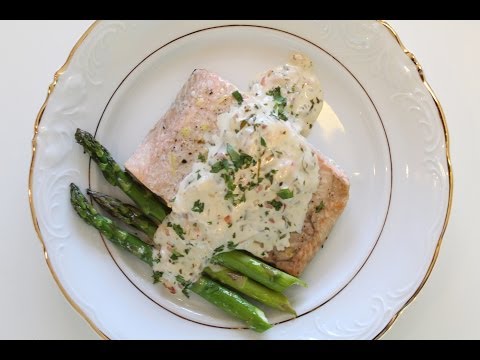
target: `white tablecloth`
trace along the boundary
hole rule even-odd
[[[54,72],[62,65],[73,45],[92,21],[0,21],[0,42],[1,46],[0,69],[1,138],[0,143],[0,187],[2,194],[0,209],[1,248],[0,253],[0,338],[25,338],[98,339],[87,324],[70,306],[58,289],[44,261],[41,246],[32,225],[28,203],[27,184],[31,152],[31,141],[34,119],[44,99]],[[426,76],[444,107],[451,136],[451,151],[455,180],[452,212],[438,261],[427,284],[415,301],[407,308],[384,338],[388,339],[427,338],[480,338],[480,285],[480,237],[474,226],[479,223],[480,187],[477,182],[480,177],[480,123],[478,107],[480,103],[480,43],[477,38],[480,33],[480,21],[389,21],[404,43],[417,57],[424,68]]]

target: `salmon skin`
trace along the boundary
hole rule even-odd
[[[218,131],[217,116],[227,111],[235,100],[231,93],[239,89],[210,71],[198,68],[191,75],[180,91],[169,109],[145,138],[125,164],[126,169],[139,181],[164,200],[170,206],[181,182],[185,176],[191,172],[193,164],[197,161],[199,155],[207,152],[210,137]],[[278,268],[296,276],[300,275],[327,238],[331,230],[347,204],[349,193],[349,182],[345,174],[320,153],[316,152],[319,165],[319,186],[312,196],[301,233],[291,233],[290,246],[281,251],[275,249],[267,253],[262,259]]]

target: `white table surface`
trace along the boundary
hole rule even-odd
[[[2,230],[0,258],[0,339],[98,339],[98,337],[66,301],[51,276],[44,260],[40,242],[37,238],[32,224],[28,202],[27,183],[30,161],[33,124],[38,110],[43,102],[54,72],[62,65],[76,41],[92,21],[0,21],[0,85],[1,123],[0,157],[2,201],[0,205],[0,226]],[[438,260],[429,280],[417,298],[403,313],[383,339],[427,339],[480,338],[480,237],[475,228],[479,221],[480,187],[477,182],[480,177],[480,68],[477,63],[480,56],[480,21],[389,21],[404,43],[418,58],[432,87],[438,96],[444,108],[451,137],[451,151],[455,180],[452,212]]]

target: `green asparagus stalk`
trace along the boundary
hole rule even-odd
[[[219,267],[215,270],[209,267],[203,271],[213,279],[218,281],[270,307],[296,315],[295,311],[291,306],[287,297],[282,294],[272,290],[245,276],[239,273],[219,265],[216,265]],[[145,217],[139,209],[134,206],[125,203],[113,197],[88,189],[87,193],[92,196],[96,202],[113,216],[145,233],[152,241],[157,227],[149,218]]]
[[[217,254],[212,260],[213,263],[219,264],[239,272],[267,287],[278,292],[282,292],[294,284],[306,287],[307,285],[304,281],[277,269],[241,251],[234,251]]]
[[[99,214],[87,200],[76,185],[72,183],[70,186],[71,202],[73,207],[78,214],[85,222],[94,227],[107,237],[112,242],[129,251],[140,259],[150,265],[153,265],[153,248],[135,236],[118,228],[111,220]],[[190,290],[239,319],[244,321],[252,329],[259,332],[265,331],[271,327],[266,317],[262,311],[244,299],[234,292],[205,277],[201,276],[199,280],[190,286]]]
[[[198,281],[191,285],[190,290],[201,296],[208,301],[224,310],[233,316],[242,320],[252,329],[258,332],[264,332],[273,326],[268,323],[268,320],[265,315],[261,310],[250,303],[231,290],[221,286],[214,281],[202,276]]]
[[[136,207],[125,203],[111,196],[87,189],[87,194],[91,196],[98,204],[110,214],[125,223],[143,232],[152,240],[157,229],[157,225],[152,220],[146,216]]]
[[[235,271],[226,268],[220,265],[216,265],[215,267],[207,267],[204,269],[204,273],[213,279],[218,281],[272,308],[287,312],[296,316],[296,313],[289,302],[288,298],[283,294],[272,290],[247,277]]]
[[[152,260],[153,252],[152,247],[146,245],[142,240],[131,234],[118,228],[110,219],[99,214],[88,202],[84,195],[80,191],[76,185],[72,183],[70,186],[71,190],[71,202],[75,210],[78,214],[85,222],[94,227],[107,237],[112,242],[126,249],[145,262],[152,264]]]
[[[122,170],[112,157],[106,148],[104,147],[89,133],[78,128],[74,136],[76,140],[98,165],[107,181],[112,185],[117,186],[129,196],[138,206],[144,213],[158,224],[161,223],[169,211],[167,207],[163,204],[157,196],[140,184],[135,181],[128,173]]]

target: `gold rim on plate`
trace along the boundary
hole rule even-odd
[[[373,339],[380,339],[390,329],[406,307],[414,301],[424,286],[430,275],[437,260],[445,231],[447,227],[451,211],[453,192],[453,174],[451,162],[449,142],[449,133],[444,112],[438,99],[426,79],[422,67],[413,53],[406,48],[395,31],[390,24],[383,20],[378,20],[379,23],[385,27],[394,38],[403,51],[413,62],[424,85],[431,96],[437,108],[442,124],[444,131],[446,156],[449,180],[449,186],[448,205],[442,229],[430,264],[424,277],[415,292],[386,325]],[[36,152],[36,144],[38,133],[38,128],[41,121],[50,96],[53,92],[59,77],[66,71],[76,51],[88,36],[95,28],[99,21],[97,20],[90,25],[71,50],[66,61],[54,74],[52,83],[48,87],[47,96],[38,113],[34,123],[34,132],[32,140],[32,154],[29,172],[28,189],[29,202],[33,224],[38,237],[42,245],[44,255],[48,268],[61,292],[68,302],[75,310],[90,326],[102,339],[109,339],[107,335],[101,331],[64,289],[58,278],[50,262],[44,241],[39,227],[32,195],[32,183]]]

